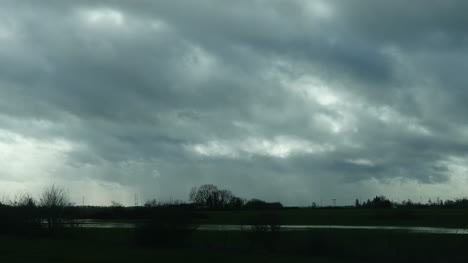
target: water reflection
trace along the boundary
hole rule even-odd
[[[468,234],[468,229],[452,228],[426,227],[413,227],[391,226],[356,226],[334,225],[282,225],[280,230],[287,231],[301,230],[318,229],[344,229],[367,230],[381,230],[398,231],[402,231],[414,233],[421,233],[444,234]],[[198,230],[215,231],[239,231],[249,229],[249,225],[202,225],[198,227]]]
[[[394,226],[356,226],[334,225],[281,225],[281,231],[293,231],[315,229],[339,229],[372,230],[405,231],[403,232],[418,233],[445,234],[468,234],[468,229],[456,228],[426,227],[416,227]],[[135,228],[136,224],[125,222],[121,222],[101,221],[86,219],[88,220],[79,220],[79,226],[87,228]],[[199,225],[197,230],[204,231],[235,231],[250,230],[250,225],[219,225],[214,224],[212,225]]]

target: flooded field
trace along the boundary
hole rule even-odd
[[[341,229],[364,230],[378,230],[399,231],[413,233],[447,234],[468,234],[468,229],[458,228],[427,227],[420,227],[414,226],[410,227],[402,226],[357,226],[335,225],[282,225],[278,228],[282,231],[297,231],[315,229]],[[133,223],[122,222],[102,221],[87,219],[89,220],[81,220],[77,223],[80,227],[91,228],[135,228],[137,224]],[[203,231],[241,231],[248,230],[252,227],[249,225],[240,225],[218,224],[204,224],[198,226],[196,230]]]

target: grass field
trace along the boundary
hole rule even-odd
[[[279,216],[282,224],[295,225],[353,225],[360,226],[365,225],[388,226],[424,226],[443,227],[468,228],[468,209],[437,209],[435,208],[427,209],[346,209],[313,209],[303,208],[299,209],[286,209],[266,212],[273,213]],[[201,213],[198,223],[203,224],[248,224],[249,218],[258,213],[257,211],[242,210],[244,211],[209,211]]]
[[[35,232],[18,234],[6,231],[0,234],[0,262],[165,262],[333,262],[468,262],[468,235],[428,234],[415,234],[402,231],[371,230],[320,229],[297,231],[190,231],[178,236],[176,228],[179,224],[164,226],[173,221],[176,217],[168,217],[169,221],[154,221],[159,222],[156,228],[147,228],[125,229],[61,228],[52,233],[46,229],[36,229]],[[364,209],[284,209],[273,211],[198,211],[195,217],[199,224],[249,224],[252,218],[261,214],[274,214],[280,219],[279,224],[359,225],[429,226],[466,228],[468,224],[468,211],[461,209],[415,209],[411,210],[395,209],[382,210]],[[170,243],[162,243],[148,242],[164,235],[174,237]],[[128,222],[127,220],[112,220],[115,221]],[[188,222],[183,221],[181,226]]]
[[[175,248],[158,248],[139,245],[134,242],[132,230],[112,229],[79,229],[75,232],[53,237],[47,236],[37,236],[33,237],[0,235],[0,262],[163,262],[345,262],[466,262],[468,258],[465,251],[468,246],[468,237],[464,235],[455,236],[451,235],[410,234],[402,232],[367,230],[320,230],[283,232],[276,236],[267,238],[273,238],[275,243],[272,250],[268,249],[264,242],[269,240],[258,239],[250,233],[238,232],[225,232],[195,231],[186,241],[183,246]]]
[[[155,248],[138,246],[127,240],[121,239],[127,233],[117,233],[122,230],[115,230],[107,229],[92,233],[87,233],[87,238],[78,238],[62,237],[58,238],[42,237],[36,237],[0,236],[0,262],[6,262],[10,263],[19,262],[33,262],[37,263],[62,262],[94,262],[98,263],[107,262],[221,262],[310,262],[311,258],[305,255],[286,255],[254,252],[250,253],[243,250],[227,250],[211,248],[192,247],[176,248]],[[325,257],[314,257],[314,262],[341,262]],[[113,239],[116,234],[119,238]]]

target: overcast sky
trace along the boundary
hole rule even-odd
[[[462,197],[468,194],[467,162],[468,146],[468,1],[441,0],[341,0],[244,0],[128,1],[0,0],[0,196],[11,196],[20,192],[28,192],[36,196],[47,185],[55,184],[66,188],[75,203],[81,204],[83,195],[87,204],[109,205],[112,200],[130,205],[136,192],[140,195],[140,203],[149,198],[187,200],[190,187],[211,183],[230,190],[242,197],[278,201],[288,205],[309,205],[313,202],[329,204],[334,197],[338,204],[351,204],[357,198],[366,199],[381,193],[396,201]]]

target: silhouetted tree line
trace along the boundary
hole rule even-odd
[[[16,195],[12,200],[4,198],[0,203],[0,233],[41,232],[60,232],[62,228],[77,227],[79,219],[134,219],[143,220],[142,228],[176,222],[173,218],[184,211],[188,213],[185,217],[192,221],[197,219],[198,214],[193,213],[200,209],[218,210],[233,209],[271,210],[284,208],[280,202],[268,202],[257,199],[247,200],[234,195],[230,190],[219,189],[216,185],[208,184],[192,188],[189,195],[191,203],[187,203],[180,201],[166,203],[153,199],[148,200],[143,206],[125,207],[119,203],[113,201],[111,206],[76,206],[71,202],[68,194],[63,188],[53,185],[45,189],[37,199],[27,194]],[[151,231],[156,231],[154,227],[150,227]],[[178,227],[185,225],[179,222]]]
[[[67,193],[62,188],[52,185],[44,190],[37,201],[28,194],[21,194],[16,196],[11,200],[4,200],[0,205],[0,233],[23,233],[42,232],[46,231],[50,233],[56,232],[60,229],[65,226],[69,227],[73,225],[76,209],[70,201]]]
[[[195,207],[199,208],[218,209],[279,209],[284,208],[282,204],[278,202],[272,202],[272,203],[257,199],[246,200],[236,196],[229,190],[220,189],[216,186],[212,184],[206,184],[199,187],[193,187],[190,192],[189,196],[189,200],[193,203]]]
[[[419,202],[415,202],[409,199],[401,202],[397,202],[391,201],[383,195],[374,197],[372,200],[368,200],[362,203],[357,199],[356,199],[355,203],[355,207],[360,208],[461,208],[468,208],[468,199],[464,198],[460,198],[453,200],[440,200],[438,199],[434,201],[430,199],[425,203]]]
[[[393,207],[393,203],[384,196],[377,196],[372,199],[373,200],[368,200],[362,204],[361,205],[362,208],[391,208]]]

